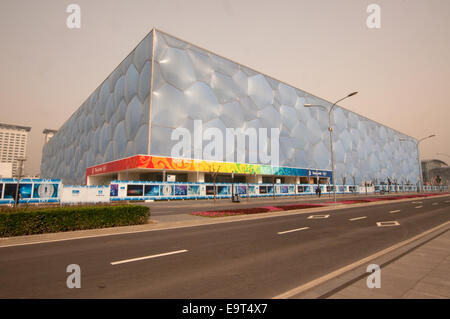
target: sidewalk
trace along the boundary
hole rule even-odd
[[[428,242],[396,260],[386,266],[381,268],[381,288],[368,288],[366,283],[367,277],[363,278],[328,297],[332,299],[411,299],[421,298],[432,299],[450,298],[450,230],[449,230]]]

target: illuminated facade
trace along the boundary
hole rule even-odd
[[[19,163],[18,159],[22,159],[26,158],[26,151],[27,145],[28,135],[32,128],[30,127],[0,123],[0,163],[9,163],[11,170],[10,176],[6,173],[4,177],[16,177],[19,173]],[[22,170],[22,174],[24,173]]]

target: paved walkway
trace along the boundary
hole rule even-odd
[[[368,288],[366,283],[367,277],[360,280],[330,296],[329,298],[348,299],[394,299],[407,299],[420,298],[445,299],[450,298],[450,229],[444,233],[389,264],[381,269],[381,288]]]

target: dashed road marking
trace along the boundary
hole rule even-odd
[[[389,213],[396,213],[402,211],[400,210],[392,210],[394,211],[389,211]]]
[[[307,218],[309,219],[322,219],[327,218],[331,215],[312,215]]]
[[[421,201],[413,201],[412,203],[416,204],[420,203],[424,203]]]
[[[378,222],[376,223],[378,227],[394,226],[398,226],[401,224],[397,221],[387,221],[383,222]]]
[[[414,207],[416,208],[416,209],[424,207],[421,205],[419,206]]]
[[[137,261],[154,258],[171,255],[181,253],[187,252],[189,250],[177,250],[179,251],[175,251],[164,253],[153,255],[141,257],[130,259],[113,262],[111,262],[111,265],[115,265],[132,262]]]
[[[276,233],[279,235],[293,232],[304,230],[309,229],[309,227],[302,227],[304,228],[300,228],[284,231]]]
[[[358,217],[350,219],[348,220],[353,221],[354,221],[367,218],[367,216],[361,216],[363,217]]]

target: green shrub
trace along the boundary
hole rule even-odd
[[[0,237],[5,237],[36,234],[79,230],[110,227],[143,224],[147,223],[150,215],[149,207],[137,205],[104,205],[102,206],[82,206],[52,207],[36,209],[18,210],[7,212],[0,212]]]

